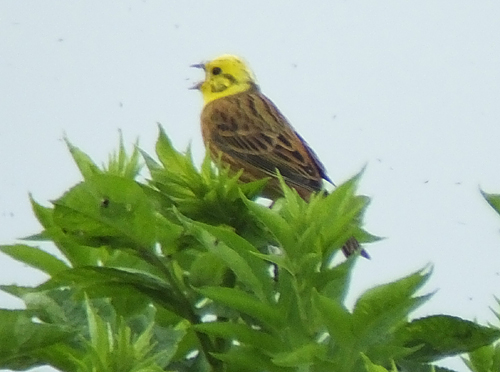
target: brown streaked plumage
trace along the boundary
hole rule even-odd
[[[324,167],[315,154],[300,135],[296,132],[276,106],[265,96],[261,93],[252,73],[240,58],[226,55],[204,64],[192,65],[205,69],[206,79],[194,87],[202,92],[205,103],[201,116],[201,124],[204,143],[215,160],[221,157],[221,161],[229,166],[232,171],[236,172],[243,169],[241,180],[247,182],[271,176],[264,192],[265,197],[275,198],[283,194],[275,171],[279,172],[288,186],[295,189],[303,199],[308,200],[312,193],[323,190],[323,180],[330,182]],[[356,238],[350,238],[342,248],[345,255],[349,256],[361,248]],[[361,250],[363,256],[368,257],[365,251]]]
[[[276,169],[280,172],[285,182],[291,187],[295,188],[301,197],[308,199],[311,193],[322,189],[322,179],[330,181],[323,166],[314,153],[300,136],[296,133],[273,103],[254,87],[248,91],[239,93],[209,102],[203,109],[201,117],[203,138],[206,145],[215,158],[222,154],[221,160],[230,166],[233,171],[244,169],[242,181],[251,181],[267,177],[272,177],[267,186],[266,195],[275,197],[281,194],[281,188],[276,177]]]

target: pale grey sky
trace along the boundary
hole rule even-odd
[[[202,77],[200,71],[189,69],[189,65],[227,53],[240,55],[250,63],[265,94],[271,98],[315,150],[334,181],[340,184],[367,164],[360,191],[374,198],[366,216],[366,229],[387,239],[368,247],[372,259],[360,261],[355,271],[350,302],[363,290],[407,274],[431,262],[435,270],[425,290],[438,292],[414,316],[443,313],[484,321],[495,321],[489,308],[500,293],[500,219],[480,196],[479,185],[486,191],[500,193],[500,1],[429,0],[343,1],[318,2],[288,1],[106,1],[35,1],[3,0],[0,6],[0,243],[9,244],[40,229],[29,207],[28,192],[45,205],[81,179],[62,140],[63,134],[99,162],[106,161],[108,153],[116,148],[119,127],[130,146],[138,136],[143,149],[153,155],[158,122],[162,123],[178,149],[184,149],[191,141],[197,160],[204,152],[199,129],[199,115],[202,103],[198,92],[186,89]],[[0,284],[37,284],[44,277],[1,254],[0,259]],[[14,307],[22,305],[6,294],[0,294],[0,307]],[[451,362],[450,366],[465,372],[458,362]]]

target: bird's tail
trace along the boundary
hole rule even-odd
[[[367,252],[363,249],[361,248],[360,244],[354,237],[350,237],[345,243],[342,247],[342,250],[345,256],[348,257],[357,252],[362,256],[368,259],[370,259],[370,257]]]

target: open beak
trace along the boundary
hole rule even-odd
[[[188,89],[195,90],[200,90],[201,87],[203,83],[203,81],[197,83]],[[194,64],[189,67],[198,68],[205,70],[205,65],[204,63],[200,63],[198,64]]]
[[[205,65],[204,63],[200,63],[198,64],[194,64],[189,67],[197,68],[200,68],[204,70],[205,70]]]
[[[200,90],[203,83],[203,81],[202,81],[200,82],[199,82],[195,84],[189,88],[187,89],[194,90]]]

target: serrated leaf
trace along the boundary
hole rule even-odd
[[[1,290],[16,297],[21,298],[25,295],[32,292],[36,291],[36,289],[32,287],[21,286],[13,285],[0,285],[0,290]]]
[[[124,145],[122,132],[120,129],[119,134],[120,139],[119,142],[119,148],[118,152],[115,152],[110,155],[107,166],[105,168],[107,174],[114,175],[122,177],[129,179],[135,179],[139,173],[141,168],[139,161],[139,156],[138,141],[137,139],[132,153],[130,156],[128,155]]]
[[[120,291],[120,289],[128,289],[132,288],[145,295],[152,300],[180,316],[189,318],[189,309],[175,291],[175,289],[167,282],[146,272],[102,267],[83,267],[68,270],[61,272],[39,287],[40,290],[52,289],[67,286],[84,291],[91,296],[95,293],[108,297],[115,295],[126,295],[127,291]]]
[[[91,158],[77,147],[71,144],[67,138],[64,138],[69,150],[81,173],[84,179],[90,178],[96,175],[103,174],[103,172],[91,159]]]
[[[86,297],[85,302],[87,314],[89,335],[90,339],[90,343],[99,356],[99,360],[106,364],[107,360],[107,355],[112,349],[114,345],[111,344],[112,340],[108,335],[109,330],[106,324],[103,319],[99,317],[97,313]]]
[[[254,181],[242,183],[238,183],[241,190],[246,197],[251,200],[262,194],[262,192],[265,188],[270,179],[271,178],[265,178]]]
[[[69,238],[62,232],[61,228],[54,223],[54,209],[42,206],[30,197],[32,208],[39,221],[45,229],[43,232],[34,236],[35,240],[52,240],[56,246],[65,257],[69,261],[73,267],[96,264],[100,259],[98,250],[91,250],[84,246],[78,244]],[[30,240],[33,236],[31,236],[23,239]]]
[[[495,365],[495,362],[499,359],[500,351],[500,344],[495,345],[489,345],[481,347],[473,351],[468,354],[469,360],[463,360],[473,372],[491,372],[500,370],[499,364]]]
[[[314,304],[320,313],[324,323],[334,343],[338,344],[339,347],[348,349],[351,348],[355,341],[355,338],[353,326],[353,317],[343,305],[339,302],[318,294],[314,295]]]
[[[390,371],[383,367],[384,366],[377,365],[371,362],[369,358],[365,355],[362,354],[362,356],[366,370],[366,372],[398,372],[398,370],[394,363],[392,363],[392,367]]]
[[[275,354],[272,360],[276,365],[286,367],[297,367],[311,365],[319,359],[324,359],[326,355],[326,346],[316,343],[308,343],[297,348],[291,351],[282,352]]]
[[[428,298],[427,296],[413,297],[415,291],[425,283],[430,273],[424,274],[421,270],[402,279],[370,289],[363,293],[356,302],[353,312],[353,320],[355,329],[357,334],[362,335],[366,342],[371,343],[405,319],[410,311]]]
[[[261,349],[265,353],[275,353],[281,350],[285,347],[279,339],[261,330],[257,330],[242,324],[238,324],[226,322],[211,322],[209,323],[196,324],[192,327],[196,330],[213,336],[222,337],[228,340],[236,340],[242,344],[255,347]]]
[[[235,232],[223,227],[217,227],[193,221],[190,221],[184,218],[187,227],[208,250],[225,262],[225,263],[246,286],[250,290],[254,292],[261,301],[268,302],[271,297],[271,284],[272,280],[268,271],[268,265],[251,253],[255,253],[259,251],[246,240],[239,236]]]
[[[52,255],[38,248],[20,244],[15,245],[6,245],[0,246],[0,251],[19,261],[24,263],[32,267],[40,270],[50,275],[54,275],[63,270],[66,270],[68,267],[65,263]]]
[[[315,273],[312,279],[315,287],[319,293],[337,301],[342,302],[347,294],[352,271],[356,260],[347,260],[342,263],[331,268],[324,268],[319,272]]]
[[[218,359],[224,362],[230,372],[259,372],[263,371],[278,372],[290,372],[289,368],[282,367],[278,366],[271,362],[269,357],[261,352],[252,348],[240,347],[237,349],[233,349],[226,353],[214,353],[213,355]]]
[[[296,271],[292,268],[290,260],[285,256],[277,254],[265,254],[257,252],[251,252],[251,254],[268,262],[275,264],[277,267],[282,268],[286,270],[290,273],[292,274]]]
[[[31,312],[24,310],[10,310],[0,309],[0,366],[5,367],[16,367],[16,369],[24,369],[35,366],[36,362],[37,353],[42,349],[63,341],[71,339],[75,333],[67,328],[62,326],[47,324],[33,323]]]
[[[176,175],[179,177],[177,183],[179,183],[187,186],[201,184],[201,176],[193,164],[189,152],[185,155],[175,150],[170,140],[161,126],[159,126],[159,137],[156,144],[156,151],[159,159],[170,176]]]
[[[499,214],[500,214],[500,194],[490,194],[485,192],[481,190],[481,193],[486,200],[495,211]]]
[[[53,217],[53,209],[51,208],[45,207],[38,203],[34,200],[31,194],[30,195],[30,200],[33,211],[35,214],[37,218],[43,227],[47,228],[51,226],[53,222],[52,215]]]
[[[147,153],[144,151],[140,149],[139,150],[139,151],[141,154],[150,173],[157,171],[161,171],[163,169],[162,166]]]
[[[360,173],[337,187],[336,187],[334,191],[318,200],[319,194],[315,199],[316,203],[313,204],[313,208],[310,213],[311,218],[314,218],[323,221],[326,219],[333,221],[347,212],[349,212],[349,207],[355,198],[355,193],[359,179],[361,176],[361,171]]]
[[[82,244],[94,246],[100,246],[109,244],[122,245],[137,249],[148,249],[154,244],[156,236],[156,223],[153,206],[142,190],[134,181],[111,175],[101,175],[91,177],[84,183],[80,183],[54,202],[54,221],[66,234]]]
[[[242,195],[244,201],[250,211],[263,225],[267,227],[273,236],[282,247],[291,247],[295,242],[295,235],[287,221],[275,211],[247,199]]]
[[[204,252],[198,255],[197,255],[190,268],[190,282],[194,287],[209,286],[216,286],[222,283],[227,267],[223,260],[215,254],[211,252]]]
[[[276,307],[263,303],[255,297],[241,290],[233,288],[217,287],[205,287],[196,290],[202,295],[212,300],[248,315],[262,322],[263,326],[269,326],[272,328],[279,328],[283,320],[279,312]]]
[[[500,338],[500,330],[494,328],[484,327],[470,321],[464,320],[457,317],[442,315],[437,315],[415,320],[401,327],[396,333],[400,342],[408,347],[421,346],[413,355],[408,358],[422,362],[429,362],[446,357],[472,351],[480,347],[488,345]]]

